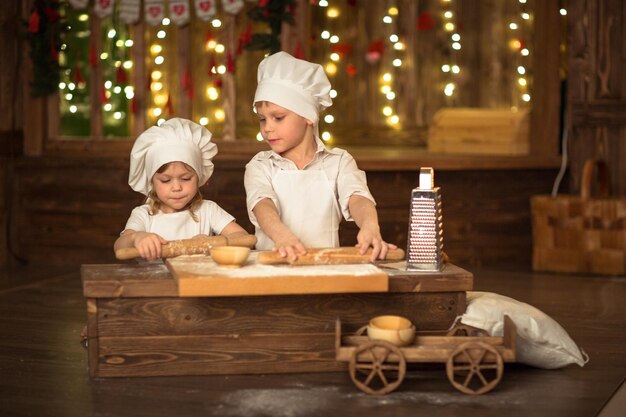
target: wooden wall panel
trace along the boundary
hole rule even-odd
[[[132,191],[127,184],[128,162],[121,159],[44,158],[24,158],[17,163],[12,192],[16,197],[13,203],[12,245],[20,257],[35,263],[97,263],[114,261],[112,246],[134,206],[142,203],[142,196]],[[495,265],[508,265],[530,269],[531,237],[529,199],[531,195],[549,193],[556,173],[555,169],[499,170],[442,171],[436,172],[436,184],[441,187],[444,219],[444,249],[454,263],[465,268]],[[384,239],[406,248],[410,191],[417,185],[417,171],[372,171],[367,174],[371,192],[377,200],[380,221]],[[222,160],[217,159],[215,174],[202,190],[205,198],[216,201],[249,231],[254,231],[246,214],[243,180],[244,161]],[[341,232],[343,245],[354,245],[357,231],[353,224],[343,223]]]
[[[568,13],[570,22],[568,95],[570,126],[570,138],[569,151],[572,189],[577,192],[580,188],[580,179],[584,162],[587,158],[598,158],[607,162],[611,179],[611,194],[622,196],[626,195],[626,144],[626,81],[622,74],[626,59],[626,29],[624,25],[626,18],[626,3],[620,0],[607,0],[591,1],[575,0],[570,2]]]

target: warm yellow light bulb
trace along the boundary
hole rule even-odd
[[[216,109],[218,110],[215,110],[214,115],[217,121],[223,121],[225,118],[225,114],[224,110],[220,109]]]
[[[334,7],[331,7],[327,9],[327,13],[326,13],[328,18],[337,18],[340,14],[339,9],[338,9]]]
[[[325,68],[327,73],[330,75],[335,75],[337,71],[337,66],[333,63],[328,63]]]
[[[219,93],[216,87],[210,86],[212,87],[208,87],[206,93],[208,98],[213,101],[217,100],[219,97]]]

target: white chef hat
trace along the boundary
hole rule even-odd
[[[138,136],[131,151],[130,157],[129,184],[133,190],[140,192],[145,195],[149,193],[153,176],[160,167],[167,163],[175,161],[183,162],[192,167],[199,177],[199,186],[204,185],[213,173],[214,167],[212,159],[217,153],[217,145],[211,141],[212,135],[210,131],[204,127],[187,119],[173,118],[165,122],[160,126],[151,127]]]
[[[298,59],[285,52],[279,52],[265,58],[259,65],[257,76],[258,85],[256,91],[253,104],[263,101],[268,101],[285,108],[313,122],[316,128],[319,120],[319,112],[331,106],[332,102],[329,94],[331,85],[321,65]]]

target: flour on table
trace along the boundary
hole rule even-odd
[[[346,275],[357,276],[364,276],[383,273],[383,271],[374,265],[370,264],[317,265],[303,266],[257,264],[257,253],[252,252],[246,264],[239,268],[231,269],[222,267],[217,264],[208,256],[196,255],[198,256],[181,256],[167,260],[173,268],[177,270],[183,270],[187,273],[202,276],[224,276],[232,278],[248,278],[294,276]]]

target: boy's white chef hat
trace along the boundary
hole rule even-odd
[[[152,177],[161,166],[167,163],[175,161],[184,162],[195,170],[199,178],[199,186],[204,185],[213,173],[214,167],[212,160],[217,153],[217,145],[211,141],[212,135],[210,131],[204,127],[187,119],[173,118],[165,122],[160,126],[151,127],[138,136],[131,151],[130,158],[129,183],[132,189],[147,196],[151,188]]]
[[[332,102],[330,95],[331,85],[321,65],[298,59],[285,52],[279,52],[265,58],[259,65],[257,76],[258,84],[255,95],[253,105],[261,101],[268,101],[285,108],[311,121],[317,126],[319,119],[319,112],[331,106]]]

